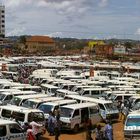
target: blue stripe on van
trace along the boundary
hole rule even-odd
[[[127,123],[126,126],[140,126],[140,123]]]

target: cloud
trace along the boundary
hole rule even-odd
[[[136,35],[140,35],[140,29],[139,27],[135,33]]]
[[[51,33],[46,36],[55,37],[62,37],[63,33],[62,35],[62,32],[53,32],[55,33]]]
[[[101,0],[99,4],[100,7],[104,7],[107,6],[108,2],[108,0]]]
[[[17,36],[22,34],[23,32],[24,34],[25,29],[26,31],[25,27],[18,27],[7,33],[7,36]]]

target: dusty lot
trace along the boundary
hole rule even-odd
[[[114,123],[113,126],[114,140],[124,140],[123,133],[123,124],[120,120],[120,122]],[[85,140],[86,136],[85,138],[85,132],[80,132],[77,134],[61,134],[60,138],[58,139],[61,140]],[[54,140],[55,139],[54,136],[48,136],[47,132],[45,135],[41,140]],[[92,135],[92,136],[94,140],[95,135],[94,132]]]

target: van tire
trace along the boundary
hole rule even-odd
[[[73,129],[74,134],[75,133],[78,133],[79,129],[79,124],[76,124]]]

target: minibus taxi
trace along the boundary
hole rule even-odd
[[[33,95],[22,95],[13,97],[11,101],[10,100],[9,104],[20,106],[28,99],[37,98],[46,98],[49,96],[45,94],[35,94]]]
[[[38,86],[26,85],[27,86],[23,85],[25,86],[15,86],[11,88],[16,89],[23,91],[30,91],[28,90],[33,91],[40,93],[42,90],[40,86]]]
[[[114,105],[112,101],[105,100],[103,99],[99,99],[90,97],[86,97],[78,95],[66,95],[66,98],[73,99],[77,100],[79,103],[82,102],[90,102],[98,104],[99,108],[99,111],[101,116],[103,120],[110,119],[114,120],[118,120],[119,116],[119,111],[117,107],[117,106]]]
[[[0,95],[0,105],[5,105],[11,101],[13,97],[21,95],[29,95],[36,94],[36,92],[32,91],[10,91],[12,92],[8,91],[10,92],[1,92]]]
[[[61,126],[62,129],[67,130],[73,130],[74,132],[78,132],[79,128],[84,127],[85,119],[90,119],[93,125],[94,125],[102,121],[102,119],[99,113],[98,105],[94,103],[88,102],[86,103],[81,103],[68,105],[62,106],[60,108],[60,119],[62,123]]]
[[[49,84],[41,84],[42,92],[47,94],[50,95],[55,95],[56,94],[56,90],[60,88],[59,87]]]
[[[23,131],[23,130],[17,122],[8,120],[0,119],[0,139],[3,140],[25,140],[27,139],[27,135],[26,132]]]
[[[9,105],[5,106],[0,106],[0,116],[2,119],[13,120],[17,121],[21,126],[24,125],[25,122],[29,122],[29,123],[33,121],[37,122],[37,123],[42,125],[40,132],[41,131],[42,131],[45,125],[45,119],[44,114],[41,110],[35,109],[30,109],[26,108],[13,105]]]
[[[63,100],[63,98],[59,97],[50,97],[52,96],[45,98],[29,99],[27,100],[22,104],[23,107],[32,108],[38,108],[38,106],[42,104],[42,103],[51,102],[59,100]]]
[[[134,139],[135,140],[139,140],[140,138],[140,110],[136,110],[138,111],[134,111],[129,114],[126,119],[124,127],[124,134],[125,140],[130,140]]]
[[[139,94],[129,93],[125,93],[121,94],[111,94],[111,97],[110,95],[109,100],[113,100],[111,101],[114,102],[118,107],[119,102],[122,102],[126,104],[131,104],[129,102],[129,98],[134,95],[138,96],[137,95]]]
[[[100,88],[102,87],[98,88],[94,87],[96,88],[84,88],[80,93],[81,96],[91,96],[96,98],[101,97],[104,92],[106,91],[110,91],[110,89],[108,88]]]
[[[58,110],[60,106],[68,105],[69,104],[74,104],[78,102],[76,100],[66,99],[64,100],[60,100],[51,102],[43,103],[37,108],[44,112],[46,120],[47,118],[48,120],[49,114],[50,111],[55,112],[55,110]]]
[[[64,89],[58,89],[56,92],[56,96],[61,97],[65,97],[67,95],[79,95],[79,93],[77,92],[71,91]]]

